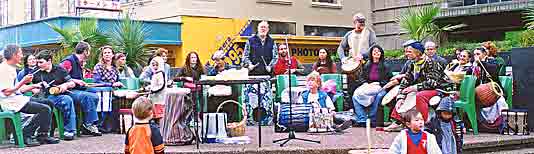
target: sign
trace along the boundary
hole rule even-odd
[[[79,7],[86,8],[103,9],[116,10],[120,10],[120,3],[119,1],[111,0],[77,0],[76,6]]]

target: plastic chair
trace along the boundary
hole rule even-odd
[[[513,109],[512,108],[513,103],[512,105],[513,85],[513,78],[510,76],[499,76],[499,79],[504,91],[506,94],[506,101],[509,109]]]
[[[5,124],[5,119],[10,119],[15,129],[16,143],[18,143],[19,148],[23,148],[25,147],[23,139],[22,125],[21,121],[21,117],[20,112],[4,111],[1,108],[0,111],[0,139],[5,139],[6,137],[6,130],[7,130],[4,124]]]
[[[463,111],[467,113],[468,118],[470,122],[475,135],[478,135],[477,115],[476,111],[475,98],[475,89],[476,79],[477,78],[472,75],[466,75],[463,80],[460,87],[460,100],[459,100],[454,103],[454,107],[462,109]]]
[[[280,102],[281,100],[281,94],[283,90],[287,87],[288,87],[288,75],[279,75],[277,76],[276,85],[276,96],[275,98],[277,102]],[[296,87],[297,85],[297,79],[296,75],[291,75],[291,85],[292,87]]]
[[[55,120],[57,128],[58,128],[59,134],[59,138],[63,140],[64,138],[64,120],[63,113],[58,110],[58,109],[54,107],[52,111],[55,119],[52,120]],[[54,129],[51,129],[50,132],[50,136],[54,137]]]
[[[322,74],[321,77],[322,82],[325,82],[329,80],[334,80],[336,83],[336,91],[342,91],[343,82],[341,74]],[[338,112],[344,111],[343,110],[343,97],[337,97],[336,102],[336,108]]]

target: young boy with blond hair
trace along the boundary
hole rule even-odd
[[[142,96],[138,98],[133,102],[132,106],[132,110],[134,117],[139,120],[128,130],[126,134],[125,145],[125,154],[159,154],[164,153],[165,147],[163,143],[163,139],[159,130],[159,127],[154,123],[150,122],[152,118],[153,112],[153,103],[147,98]]]

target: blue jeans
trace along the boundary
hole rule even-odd
[[[96,110],[97,104],[99,100],[98,96],[94,93],[78,90],[72,90],[69,94],[69,96],[73,99],[74,103],[79,104],[81,107],[82,112],[84,112],[84,124],[95,124],[98,120],[98,116]]]
[[[370,121],[376,122],[376,115],[379,103],[380,105],[381,103],[382,98],[388,93],[386,91],[382,90],[376,95],[374,101],[366,108],[370,108],[368,114],[365,110],[366,107],[360,104],[354,97],[353,95],[353,99],[352,97],[354,109],[356,122],[359,123],[365,123],[367,118],[369,118],[372,120]]]
[[[54,102],[54,106],[60,110],[63,114],[64,122],[64,126],[65,132],[76,132],[76,116],[75,109],[72,98],[70,96],[66,95],[49,95],[48,98],[49,99]]]

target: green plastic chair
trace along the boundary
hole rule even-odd
[[[63,113],[58,110],[58,109],[54,107],[52,111],[54,115],[56,123],[59,133],[59,138],[63,140],[64,138],[64,122]],[[50,135],[53,136],[54,132],[53,133],[54,129],[51,129]]]
[[[343,85],[342,75],[340,74],[322,74],[321,77],[322,82],[325,82],[329,80],[334,80],[336,83],[336,90],[338,91],[342,91]],[[339,112],[343,111],[343,97],[338,97],[336,100],[336,108],[338,111]]]
[[[20,112],[4,111],[1,108],[0,110],[0,139],[6,139],[6,130],[7,130],[4,124],[5,124],[5,119],[10,119],[15,129],[15,133],[16,139],[18,142],[18,144],[19,148],[23,148],[25,147],[23,139],[22,125]]]
[[[461,113],[466,112],[472,128],[474,132],[475,135],[478,135],[477,115],[476,111],[475,98],[475,91],[476,77],[472,75],[466,75],[463,80],[460,87],[460,100],[456,101],[454,104],[454,108],[459,108],[463,110]]]
[[[381,106],[383,107],[383,111],[384,117],[383,115],[384,119],[384,122],[390,122],[390,117],[391,109],[387,106]],[[392,75],[395,76],[401,73],[399,72],[392,72]]]
[[[280,102],[281,100],[281,94],[283,90],[287,87],[288,87],[288,75],[279,75],[277,76],[276,85],[276,97],[275,97],[277,102]],[[296,75],[291,75],[291,85],[292,87],[296,87],[297,85],[297,79]]]
[[[512,109],[512,98],[513,92],[512,94],[513,88],[513,78],[510,76],[499,76],[499,79],[504,91],[506,94],[506,101],[509,109]]]

